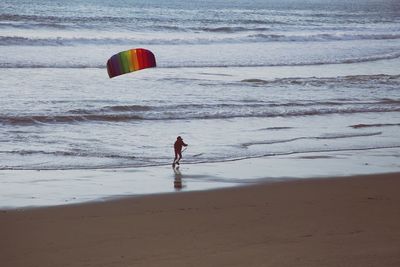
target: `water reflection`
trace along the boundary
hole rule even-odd
[[[174,188],[177,190],[181,190],[183,186],[182,183],[182,174],[180,170],[179,171],[179,166],[175,168],[173,168],[174,172]]]

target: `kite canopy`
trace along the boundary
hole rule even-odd
[[[114,55],[107,61],[107,68],[108,74],[110,78],[135,71],[147,68],[156,67],[156,62],[154,54],[150,51],[142,48],[136,48],[138,49],[133,49],[121,52]]]

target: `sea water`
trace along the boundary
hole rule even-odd
[[[140,168],[148,166],[167,166],[173,161],[173,142],[179,134],[190,145],[184,153],[184,163],[209,163],[261,157],[275,158],[290,155],[297,157],[311,153],[316,157],[328,152],[335,161],[335,156],[350,150],[363,156],[374,150],[385,156],[395,158],[400,156],[400,2],[395,0],[336,0],[232,1],[224,0],[202,1],[115,1],[93,0],[86,1],[2,0],[0,4],[0,167],[3,177],[9,177],[9,171],[42,170],[62,170]],[[156,56],[157,68],[144,70],[109,79],[106,68],[107,59],[120,51],[140,47],[150,49]],[[399,164],[390,166],[400,170]],[[349,168],[348,174],[357,173]]]

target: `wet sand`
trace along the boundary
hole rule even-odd
[[[0,264],[5,267],[32,266],[75,266],[281,266],[400,266],[400,174],[391,174],[338,178],[310,179],[271,183],[209,191],[155,195],[114,200],[106,202],[33,209],[0,211]]]

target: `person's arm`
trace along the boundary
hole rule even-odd
[[[186,147],[187,146],[189,145],[187,144],[182,141],[182,145]]]

